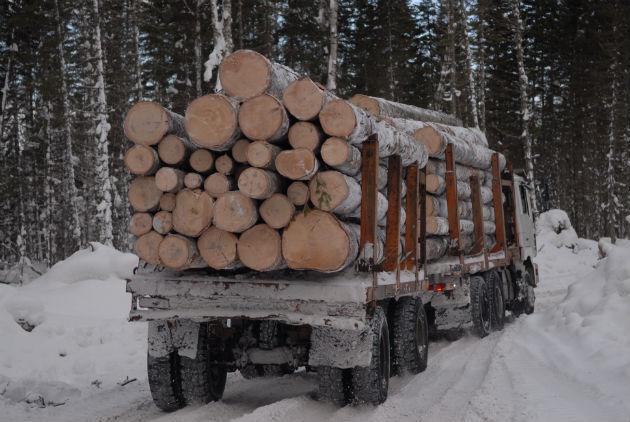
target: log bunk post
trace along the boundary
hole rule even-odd
[[[375,272],[376,268],[375,264],[377,252],[375,249],[377,244],[376,234],[377,226],[377,195],[378,191],[377,182],[379,159],[378,139],[377,135],[372,135],[363,143],[361,152],[362,156],[362,172],[360,216],[360,227],[359,258],[357,262],[357,269],[360,271],[373,273],[373,287],[376,288],[377,281]]]
[[[496,239],[495,243],[490,250],[490,253],[504,252],[506,259],[507,257],[507,245],[506,238],[504,214],[502,202],[502,180],[499,165],[499,160],[498,153],[494,153],[491,160],[492,168],[492,178],[493,206],[494,210],[496,230],[495,233]]]
[[[423,239],[420,239],[418,223],[418,217],[424,212],[421,205],[418,200],[419,195],[423,197],[420,191],[420,172],[417,164],[412,164],[407,169],[406,179],[407,193],[405,201],[406,220],[405,225],[405,235],[404,256],[400,267],[405,270],[414,272],[417,290],[419,287],[419,273],[418,268],[419,260],[418,247],[420,242],[421,247],[424,251]]]
[[[463,256],[461,252],[460,226],[458,208],[457,177],[455,167],[455,160],[453,154],[452,144],[448,144],[445,153],[446,168],[445,171],[446,193],[448,215],[449,235],[451,242],[451,255],[460,257],[460,262],[463,267]]]

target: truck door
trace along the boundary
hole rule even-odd
[[[528,251],[524,252],[524,256],[535,256],[535,231],[530,201],[529,191],[520,178],[515,180],[516,188],[515,197],[516,195],[517,211],[516,209],[517,222],[518,238],[520,243],[520,247]]]

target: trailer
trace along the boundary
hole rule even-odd
[[[383,261],[377,262],[377,174],[379,163],[378,137],[374,134],[361,146],[362,168],[359,256],[354,267],[334,274],[289,270],[258,272],[249,270],[215,271],[207,269],[178,272],[141,263],[127,283],[127,291],[132,294],[131,321],[148,321],[148,375],[151,392],[156,405],[163,410],[174,410],[191,403],[203,403],[222,399],[227,373],[238,370],[246,378],[286,374],[303,367],[316,372],[318,379],[318,398],[342,405],[357,402],[380,404],[387,399],[390,375],[421,372],[427,367],[429,334],[437,332],[458,332],[469,326],[481,337],[503,326],[507,309],[516,315],[533,312],[538,272],[533,260],[536,253],[531,190],[526,180],[514,172],[509,164],[501,173],[497,153],[492,158],[493,205],[496,222],[496,243],[490,247],[484,245],[482,206],[479,180],[475,175],[470,178],[472,196],[475,245],[471,254],[461,252],[457,203],[457,180],[452,148],[448,146],[445,153],[450,257],[436,262],[426,260],[426,208],[425,169],[415,164],[404,167],[398,154],[388,157],[387,199],[389,203]],[[407,188],[405,204],[406,224],[401,228],[402,181],[404,177]],[[405,242],[399,242],[402,228]]]

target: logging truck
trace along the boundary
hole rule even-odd
[[[428,258],[427,213],[427,167],[405,162],[398,153],[387,156],[387,207],[384,242],[378,242],[379,202],[379,135],[371,135],[361,147],[360,229],[356,262],[341,272],[331,273],[285,269],[262,272],[243,267],[230,270],[203,269],[179,271],[142,263],[127,283],[127,291],[132,294],[131,321],[148,321],[148,379],[154,401],[162,410],[174,410],[190,403],[221,400],[228,372],[240,371],[244,378],[288,374],[302,367],[317,374],[319,398],[341,404],[360,402],[379,404],[387,399],[390,375],[421,372],[427,367],[429,334],[452,333],[468,328],[481,338],[503,327],[507,309],[514,315],[533,312],[538,273],[534,261],[536,247],[531,189],[526,179],[508,165],[500,165],[497,152],[492,156],[491,177],[492,202],[490,206],[494,219],[494,237],[489,245],[484,232],[484,202],[479,177],[473,173],[463,185],[451,145],[446,146],[444,178],[447,213],[445,231],[449,257],[434,262]],[[472,245],[464,248],[458,206],[458,189],[470,189]],[[166,186],[175,176],[165,174],[156,176]],[[190,178],[185,184],[198,187],[202,180]],[[406,200],[402,202],[402,182],[406,187]]]

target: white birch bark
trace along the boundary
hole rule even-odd
[[[205,63],[204,81],[211,81],[214,71],[225,57],[233,51],[233,43],[231,31],[232,24],[231,7],[231,0],[221,0],[221,12],[219,17],[219,0],[210,0],[211,12],[211,16],[214,30],[213,37],[213,50],[210,54],[208,59]],[[217,80],[215,90],[218,91],[221,89],[219,77]]]
[[[459,0],[459,7],[460,11],[459,15],[462,19],[459,25],[463,42],[463,47],[466,57],[466,67],[469,97],[468,98],[470,109],[472,123],[475,128],[479,128],[479,123],[477,103],[475,84],[473,73],[473,67],[472,54],[468,35],[469,27],[468,29],[467,19],[468,15],[466,9],[465,0]]]
[[[609,73],[611,76],[611,97],[609,107],[608,147],[607,159],[606,182],[607,189],[606,218],[606,226],[612,244],[615,244],[617,239],[617,228],[616,220],[618,212],[618,203],[615,192],[615,154],[616,132],[616,116],[618,89],[619,91],[617,70],[619,55],[618,48],[615,44],[617,31],[617,26],[615,23],[612,28],[613,40],[613,58],[609,68]]]
[[[337,87],[337,67],[338,45],[338,32],[337,28],[338,20],[338,0],[330,0],[329,8],[330,6],[329,23],[330,29],[329,34],[330,38],[329,43],[328,68],[327,69],[327,82],[326,86],[328,90],[334,93]]]
[[[196,96],[199,97],[203,95],[202,88],[202,72],[201,29],[201,7],[205,1],[203,0],[196,0],[195,15],[195,40],[194,44],[195,64],[195,72],[196,78],[195,80]]]
[[[140,44],[139,21],[140,13],[138,9],[138,4],[140,0],[133,0],[132,5],[132,13],[133,17],[132,22],[132,30],[134,39],[135,79],[136,101],[140,101],[143,96],[142,71],[140,56]]]

